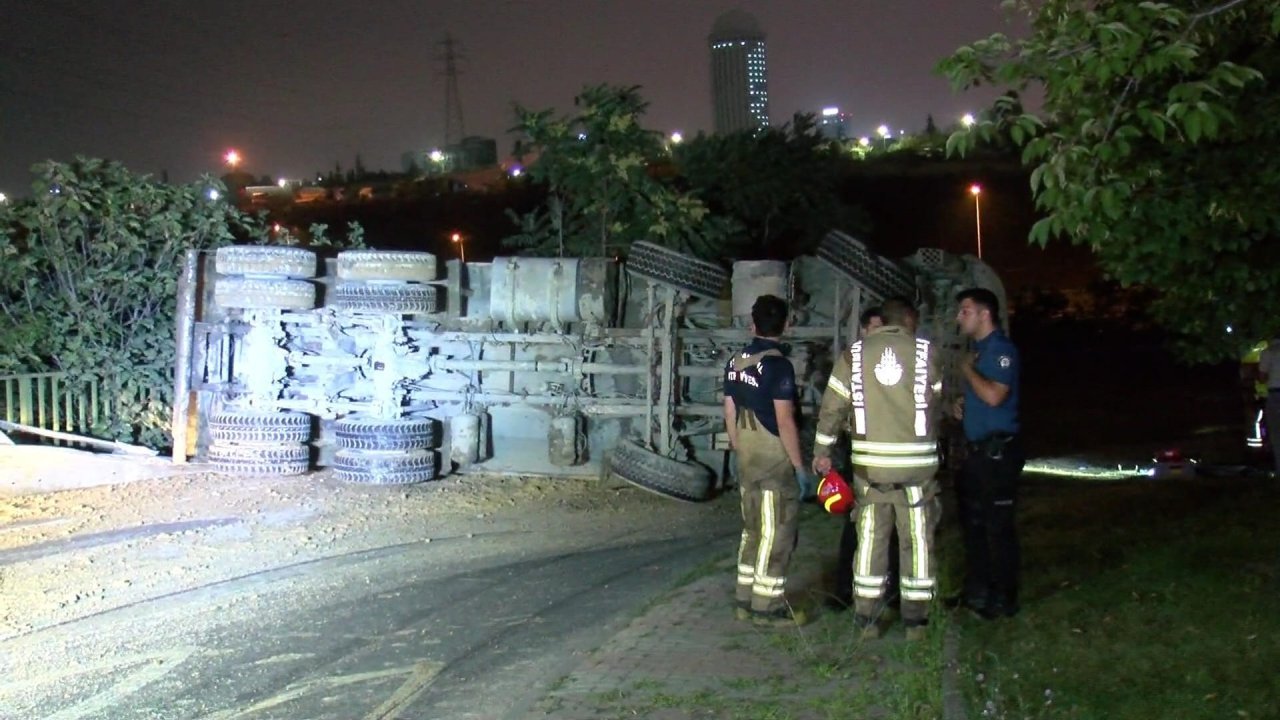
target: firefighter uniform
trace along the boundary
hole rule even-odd
[[[1267,422],[1273,415],[1267,411],[1269,392],[1268,384],[1261,381],[1259,377],[1260,363],[1269,343],[1264,341],[1256,344],[1245,354],[1241,361],[1241,388],[1244,401],[1246,417],[1246,446],[1252,451],[1261,451],[1265,448],[1267,437]],[[1280,453],[1277,453],[1277,467],[1280,468]]]
[[[840,431],[852,430],[851,449],[855,489],[859,505],[856,511],[858,542],[853,575],[855,612],[864,620],[878,614],[886,594],[889,545],[896,524],[899,540],[901,615],[908,626],[924,624],[935,587],[933,538],[940,512],[936,474],[938,464],[934,406],[939,377],[934,348],[928,340],[915,338],[906,328],[887,325],[868,334],[837,361],[824,395],[817,423],[815,457],[829,457]]]
[[[1259,352],[1259,371],[1267,377],[1266,383],[1259,383],[1265,391],[1264,410],[1263,417],[1259,419],[1258,425],[1262,427],[1266,423],[1265,427],[1269,430],[1275,425],[1275,418],[1280,417],[1280,345],[1275,337]],[[1274,471],[1280,475],[1280,426],[1273,431],[1266,433],[1273,454]]]
[[[780,438],[773,404],[775,400],[795,401],[796,391],[794,369],[782,352],[780,344],[761,338],[757,338],[726,365],[724,391],[734,400],[738,441],[736,451],[743,529],[737,556],[737,579],[735,596],[739,607],[758,613],[777,613],[786,611],[785,593],[787,569],[796,544],[800,495],[793,467]]]

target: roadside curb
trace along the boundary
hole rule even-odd
[[[968,720],[963,695],[959,689],[959,681],[960,665],[958,659],[959,640],[958,631],[954,624],[948,624],[945,632],[943,644],[943,662],[941,676],[942,692],[943,720]]]

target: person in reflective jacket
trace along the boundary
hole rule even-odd
[[[731,447],[735,450],[744,526],[737,555],[736,617],[765,625],[805,624],[807,617],[803,610],[792,608],[785,598],[788,568],[797,537],[800,497],[812,484],[801,455],[796,414],[796,388],[794,368],[784,354],[780,339],[786,329],[789,310],[784,299],[765,294],[757,299],[752,308],[753,341],[729,361],[725,367],[723,412]]]
[[[855,620],[865,637],[877,637],[881,631],[879,621],[886,593],[889,544],[895,525],[899,536],[901,613],[909,640],[923,639],[936,583],[933,538],[940,512],[936,474],[938,462],[934,407],[941,381],[935,351],[930,341],[914,337],[919,314],[904,298],[891,298],[881,306],[885,326],[871,332],[839,357],[825,391],[818,417],[813,469],[823,475],[831,465],[831,449],[841,431],[851,431],[851,456],[858,506],[856,518],[858,537],[853,583]]]

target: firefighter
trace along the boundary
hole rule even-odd
[[[855,619],[865,638],[880,636],[879,618],[885,603],[890,540],[896,525],[899,538],[901,614],[909,640],[923,639],[935,586],[933,537],[940,511],[936,473],[938,463],[934,407],[940,383],[935,351],[929,341],[914,337],[918,315],[908,300],[893,297],[881,306],[885,326],[869,333],[838,360],[823,397],[817,425],[813,470],[824,475],[831,466],[831,450],[841,430],[852,429],[851,450],[855,490],[859,505],[856,518],[858,538],[853,580]]]
[[[787,326],[788,304],[778,296],[762,295],[753,303],[751,329],[755,339],[727,363],[724,379],[724,417],[731,447],[736,453],[742,516],[744,526],[737,556],[736,617],[763,625],[805,624],[807,617],[803,610],[790,607],[785,598],[788,565],[796,543],[800,499],[817,487],[802,462],[796,413],[796,386],[793,366],[784,355],[780,339]]]
[[[1266,408],[1269,395],[1269,380],[1262,377],[1261,360],[1269,345],[1267,340],[1254,344],[1242,358],[1240,368],[1240,389],[1246,417],[1246,446],[1251,453],[1265,451],[1267,423],[1273,415]]]
[[[833,593],[827,606],[837,612],[846,610],[853,605],[853,561],[857,546],[856,524],[852,513],[845,513],[839,545],[837,563],[835,568]],[[899,565],[897,537],[895,532],[889,551],[889,564],[887,588],[886,606],[893,606],[897,604],[898,569]],[[870,332],[884,325],[880,307],[871,307],[860,315],[860,338],[864,338]]]
[[[956,480],[966,562],[966,576],[962,595],[949,599],[947,605],[969,607],[988,620],[1017,614],[1020,554],[1015,524],[1017,485],[1026,459],[1020,435],[1019,404],[1020,359],[1017,349],[1000,328],[998,299],[990,290],[973,287],[958,294],[957,320],[961,333],[976,342],[976,353],[971,362],[961,364],[965,384],[961,419],[969,450]]]
[[[1266,388],[1264,415],[1268,430],[1268,436],[1273,454],[1274,467],[1273,471],[1280,477],[1280,428],[1274,420],[1280,416],[1280,338],[1273,337],[1259,353],[1257,372],[1258,383]],[[1258,426],[1263,425],[1263,419],[1259,419]]]

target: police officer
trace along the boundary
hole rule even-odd
[[[814,468],[820,475],[831,469],[831,450],[839,433],[851,424],[854,489],[858,499],[857,522],[858,541],[853,578],[855,620],[866,638],[880,635],[878,620],[886,593],[889,546],[895,524],[899,536],[901,613],[909,640],[922,640],[935,585],[933,537],[939,515],[938,486],[935,477],[938,464],[934,406],[939,377],[935,352],[929,341],[915,337],[917,314],[909,302],[897,297],[882,304],[885,326],[869,333],[839,359],[827,385],[817,423]]]
[[[972,288],[959,293],[957,320],[961,333],[975,341],[976,353],[971,361],[961,365],[965,385],[961,418],[969,452],[956,479],[967,569],[962,595],[949,600],[948,605],[967,605],[987,619],[1012,616],[1018,612],[1019,547],[1015,524],[1017,485],[1025,460],[1018,413],[1020,361],[1017,349],[1000,328],[998,298],[985,288]]]
[[[736,451],[742,514],[744,525],[737,557],[736,617],[765,625],[803,624],[808,620],[803,610],[790,608],[785,598],[788,565],[796,542],[800,498],[815,484],[803,465],[796,416],[796,388],[794,370],[779,341],[787,326],[788,304],[774,295],[759,296],[752,308],[752,342],[726,364],[724,380],[724,417],[732,449]]]

